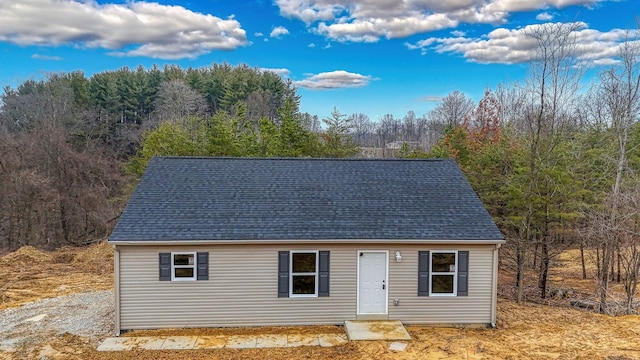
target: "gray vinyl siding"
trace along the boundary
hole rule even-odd
[[[368,246],[353,244],[319,244],[315,245],[221,245],[199,246],[120,246],[120,326],[122,330],[155,328],[334,324],[356,319],[357,250],[389,250],[389,319],[397,319],[409,324],[491,323],[493,245],[484,245],[460,247],[436,245],[401,245],[397,246],[379,245]],[[313,298],[278,298],[278,250],[330,250],[330,296]],[[469,250],[469,297],[417,297],[417,280],[418,250]],[[158,253],[184,251],[209,252],[209,280],[183,282],[159,281]],[[402,251],[402,261],[398,263],[393,256],[396,251]],[[394,306],[393,298],[401,300],[399,306]]]
[[[492,276],[494,247],[462,248],[457,248],[449,246],[427,248],[429,250],[469,250],[468,296],[417,296],[418,288],[417,276],[418,260],[418,251],[426,248],[413,248],[402,250],[402,262],[396,263],[392,258],[389,269],[389,299],[389,319],[400,320],[406,324],[491,324],[492,288]],[[397,307],[393,303],[393,299],[399,299],[400,303]]]

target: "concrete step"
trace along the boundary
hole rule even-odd
[[[388,320],[382,321],[373,320],[371,321],[353,320],[351,321],[345,321],[345,329],[349,340],[411,340],[411,337],[401,322]]]

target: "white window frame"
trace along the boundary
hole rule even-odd
[[[430,250],[429,277],[429,295],[438,297],[439,296],[449,297],[453,297],[457,296],[457,287],[458,269],[459,265],[458,260],[458,250]],[[453,253],[455,257],[455,272],[433,272],[433,258],[434,254],[451,254]],[[434,284],[433,277],[437,275],[449,275],[453,276],[453,293],[433,293],[432,290],[433,282]]]
[[[197,252],[171,252],[171,281],[197,281]],[[194,259],[194,265],[175,265],[175,255],[192,255]],[[182,268],[193,268],[193,277],[175,277],[175,269],[179,269]]]
[[[289,297],[318,297],[319,266],[319,250],[290,250],[289,273]],[[293,258],[295,253],[315,254],[316,261],[315,268],[315,272],[293,273]],[[310,275],[315,275],[314,286],[314,294],[293,294],[293,276],[308,276]]]

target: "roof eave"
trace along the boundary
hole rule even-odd
[[[428,239],[315,239],[277,240],[239,239],[237,240],[129,240],[125,241],[119,240],[109,240],[109,243],[116,246],[147,246],[186,245],[190,246],[201,245],[263,245],[286,244],[312,244],[316,243],[329,244],[435,244],[433,245],[444,244],[477,245],[488,245],[503,244],[507,241],[503,239],[479,239],[475,240],[459,239],[442,240]]]

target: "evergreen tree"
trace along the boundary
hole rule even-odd
[[[350,135],[351,123],[351,119],[344,114],[341,114],[335,106],[330,117],[323,119],[323,123],[327,126],[327,128],[323,135],[324,140],[323,155],[327,157],[332,157],[336,158],[354,156],[358,150],[357,145],[353,141]]]

